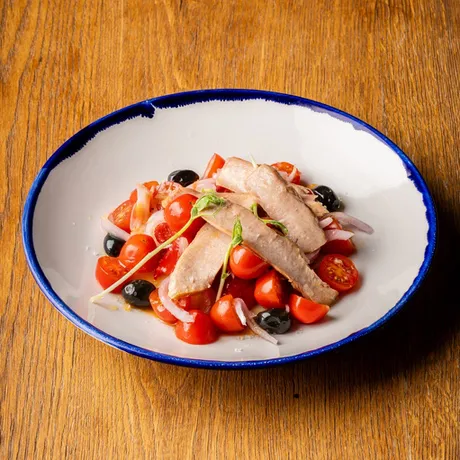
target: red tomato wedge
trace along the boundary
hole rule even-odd
[[[134,234],[126,241],[121,250],[118,258],[122,265],[129,270],[139,263],[145,256],[156,248],[156,245],[152,237],[144,234]],[[161,255],[161,253],[155,256],[142,267],[139,272],[148,272],[152,271],[156,268]]]
[[[130,233],[130,223],[132,211],[134,203],[128,200],[121,204],[113,211],[109,214],[108,218],[112,223],[126,232]]]
[[[232,295],[228,294],[218,300],[213,306],[210,312],[210,316],[216,327],[225,332],[233,333],[243,331],[245,328],[238,316],[235,309],[234,299]]]
[[[359,279],[359,273],[352,261],[348,258],[339,254],[331,254],[325,256],[321,262],[318,269],[318,276],[331,287],[339,292],[346,292],[353,288]]]
[[[225,162],[225,161],[221,156],[216,153],[211,157],[206,167],[205,171],[203,175],[203,179],[210,178],[212,178],[214,174],[215,174],[224,166]]]
[[[107,256],[103,256],[98,259],[96,267],[95,275],[96,279],[103,289],[106,289],[116,282],[126,274],[128,270],[123,266],[122,266],[117,258]],[[120,293],[123,287],[123,286],[120,286],[112,291],[115,293]]]
[[[173,236],[173,233],[169,226],[166,222],[162,222],[156,226],[154,232],[156,240],[159,244],[163,243]]]
[[[351,239],[346,240],[337,240],[329,241],[321,247],[321,252],[324,254],[340,254],[345,256],[349,256],[355,251],[355,247]]]
[[[200,310],[191,310],[190,313],[193,317],[194,321],[190,323],[184,323],[180,321],[177,324],[175,330],[176,337],[185,342],[191,344],[199,345],[208,344],[216,341],[218,337],[218,333],[216,328],[209,315],[206,314]]]
[[[179,252],[180,252],[178,240],[176,240],[168,247],[163,251],[160,259],[154,271],[154,278],[156,279],[171,274],[175,267],[180,256]]]
[[[269,265],[252,251],[244,246],[239,245],[233,249],[230,258],[230,268],[232,273],[236,276],[243,279],[250,279],[257,278],[263,274],[269,267]]]
[[[300,171],[292,164],[287,162],[279,162],[271,165],[273,167],[279,171],[285,173],[289,176],[291,175],[294,170],[295,167],[296,171],[293,177],[290,181],[291,183],[298,184],[300,183],[301,175]]]
[[[299,321],[305,324],[311,324],[320,321],[328,312],[330,308],[328,305],[319,304],[300,296],[295,294],[291,294],[289,299],[289,303],[290,313]]]
[[[287,284],[275,270],[271,270],[260,277],[256,282],[254,294],[257,303],[268,308],[284,308],[287,302]]]

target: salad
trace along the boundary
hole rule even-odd
[[[164,182],[152,181],[137,185],[128,198],[100,222],[106,234],[103,244],[106,255],[98,259],[95,274],[97,281],[104,290],[90,299],[97,304],[108,293],[120,294],[129,306],[140,309],[152,309],[158,319],[174,327],[177,338],[187,343],[201,345],[212,343],[223,334],[240,334],[248,330],[273,344],[278,344],[278,335],[288,333],[294,323],[311,324],[322,320],[339,297],[358,287],[359,273],[350,257],[356,250],[353,240],[354,231],[373,232],[370,226],[342,211],[343,204],[332,189],[324,185],[304,184],[300,170],[290,163],[260,164],[235,157],[225,159],[214,153],[201,177],[192,170],[174,170]]]

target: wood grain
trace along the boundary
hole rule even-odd
[[[1,259],[0,266],[0,459],[70,458],[247,459],[455,459],[460,457],[460,394],[458,269],[460,217],[459,105],[460,99],[460,3],[456,0],[426,0],[206,1],[0,0],[1,165],[0,200]],[[337,352],[292,366],[248,372],[191,370],[153,363],[109,348],[76,329],[48,304],[28,272],[21,245],[20,220],[26,194],[41,165],[63,141],[88,123],[109,112],[148,97],[192,88],[247,87],[287,92],[316,99],[348,111],[376,126],[404,149],[423,173],[437,201],[440,225],[439,244],[434,266],[425,284],[407,308],[381,330]]]

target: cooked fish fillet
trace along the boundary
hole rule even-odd
[[[271,218],[279,221],[287,227],[288,231],[287,237],[296,244],[303,252],[308,253],[314,252],[326,243],[326,237],[315,216],[312,212],[298,196],[298,195],[292,192],[288,184],[273,167],[266,165],[260,165],[250,173],[246,181],[246,188],[257,197],[258,202]]]
[[[178,261],[174,270],[171,275],[169,286],[169,295],[172,299],[204,290],[210,287],[215,277],[222,265],[224,257],[231,240],[229,236],[208,224],[205,224],[199,231],[194,239],[181,256]]]
[[[299,247],[290,240],[268,227],[248,210],[241,206],[228,201],[218,212],[203,218],[210,224],[228,235],[231,235],[236,218],[240,219],[243,230],[243,243],[271,265],[291,282],[295,289],[299,290],[303,296],[319,303],[330,304],[334,301],[338,293],[321,280],[308,265],[308,260]]]

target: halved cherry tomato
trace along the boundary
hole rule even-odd
[[[164,250],[158,263],[154,271],[154,278],[157,279],[157,278],[171,274],[175,267],[179,258],[179,245],[178,240],[175,240],[168,248]]]
[[[158,186],[158,182],[156,181],[149,181],[149,182],[142,183],[150,192],[152,188]],[[130,199],[134,204],[137,200],[137,189],[135,189],[131,192],[129,200]],[[152,194],[155,195],[156,193],[156,192]]]
[[[300,296],[295,294],[291,294],[289,298],[289,303],[290,313],[299,321],[305,324],[311,324],[320,321],[328,312],[330,308],[328,305],[319,304]]]
[[[351,255],[355,251],[355,247],[351,239],[346,240],[337,240],[329,241],[321,247],[321,252],[324,254],[339,254],[347,256]]]
[[[129,233],[130,231],[130,225],[131,215],[134,204],[129,199],[121,204],[113,211],[109,214],[108,219],[118,227],[125,231]]]
[[[200,309],[206,311],[214,304],[216,297],[216,292],[212,287],[207,289],[190,295],[188,297],[190,300],[190,309]]]
[[[206,167],[205,171],[203,175],[203,179],[208,178],[212,178],[215,173],[224,166],[225,162],[225,161],[221,156],[216,153],[211,157]]]
[[[208,344],[216,341],[218,337],[218,333],[210,317],[200,310],[191,310],[190,313],[194,318],[193,323],[184,323],[180,321],[177,324],[175,330],[176,337],[185,342],[198,345]]]
[[[119,260],[123,266],[124,266],[129,270],[139,263],[145,256],[156,248],[156,245],[152,237],[144,234],[134,234],[126,241],[121,250],[119,256]],[[139,270],[141,272],[152,271],[157,267],[159,259],[161,258],[161,253],[156,255]]]
[[[224,294],[231,294],[235,298],[241,298],[246,304],[249,309],[256,305],[256,300],[254,296],[254,292],[255,284],[254,280],[246,280],[230,275],[230,277],[226,280],[223,291]]]
[[[287,302],[287,294],[288,294],[286,281],[282,280],[279,274],[275,270],[271,270],[260,277],[256,282],[254,294],[257,303],[268,308],[284,308]]]
[[[95,275],[96,279],[103,289],[106,289],[119,280],[123,276],[129,271],[123,266],[122,266],[117,258],[107,256],[103,256],[98,259],[96,267]],[[120,293],[123,287],[123,286],[120,286],[112,291],[115,293]]]
[[[162,222],[156,226],[154,231],[155,237],[158,243],[160,244],[166,241],[173,236],[173,232],[169,226],[166,222]]]
[[[234,299],[232,295],[228,294],[218,300],[213,306],[210,312],[210,316],[216,327],[225,332],[230,332],[230,333],[243,331],[245,328],[238,316],[235,309]]]
[[[239,245],[232,249],[230,260],[230,268],[233,274],[238,277],[244,279],[250,279],[257,278],[263,274],[268,269],[269,265],[262,259],[252,251],[244,246]]]
[[[197,199],[196,197],[190,194],[184,194],[179,196],[166,206],[164,213],[165,215],[165,220],[170,227],[172,231],[177,232],[182,229],[189,220],[191,215],[191,211]],[[204,225],[204,220],[200,218],[194,221],[184,235],[188,238],[193,238],[201,227]]]
[[[345,292],[353,288],[359,278],[359,273],[352,261],[348,258],[339,254],[333,254],[329,255],[326,255],[321,262],[318,271],[318,276],[332,288],[340,292]]]
[[[170,313],[163,305],[159,298],[158,292],[159,291],[155,290],[150,293],[149,300],[152,308],[158,317],[163,321],[170,324],[174,324],[177,322],[177,318]],[[191,303],[189,296],[185,296],[177,301],[175,301],[176,305],[186,310],[190,309]]]
[[[285,172],[288,176],[292,173],[295,167],[294,165],[288,162],[279,162],[271,165],[276,169],[281,172]],[[292,180],[291,179],[291,183],[298,184],[300,183],[301,173],[296,167],[296,171]]]

